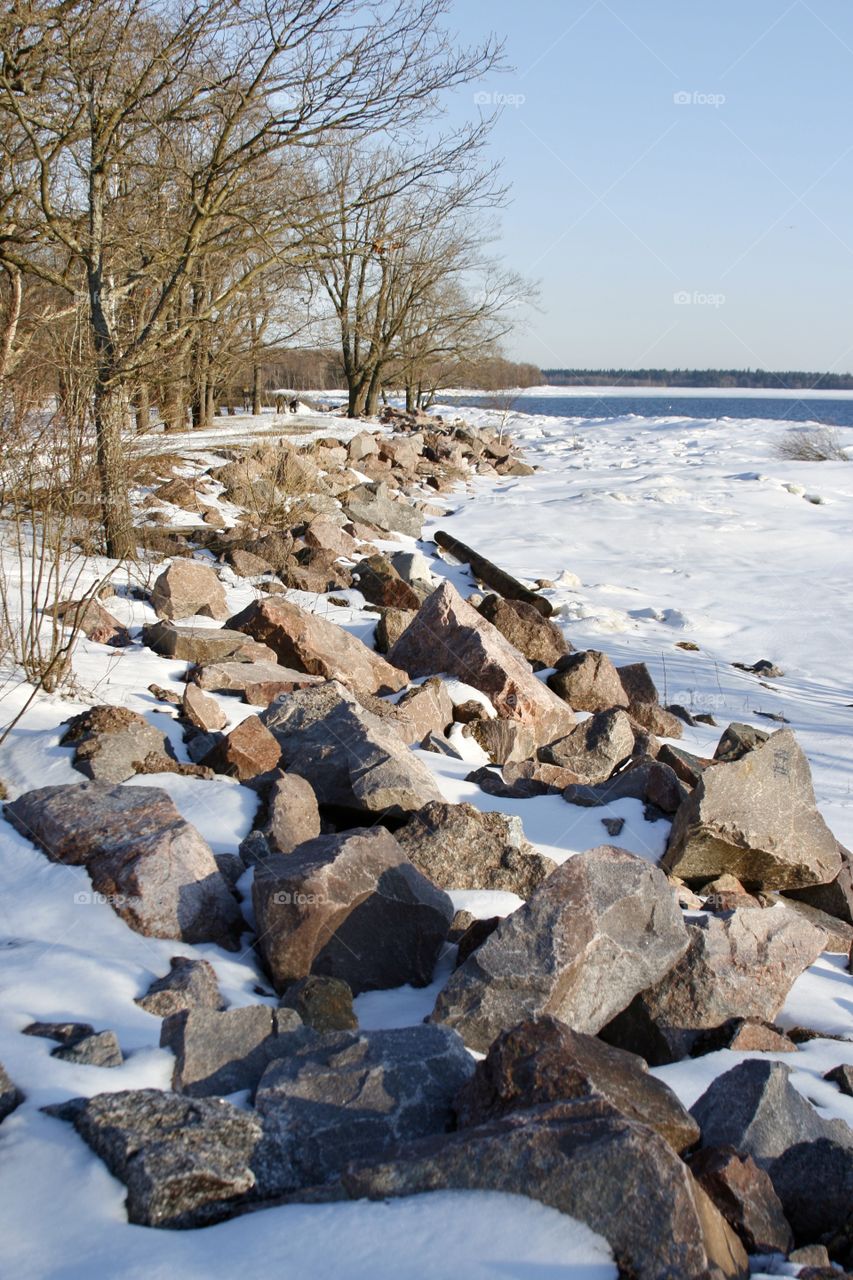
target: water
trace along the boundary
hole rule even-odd
[[[695,395],[633,395],[627,390],[623,393],[547,395],[520,394],[510,402],[510,411],[549,416],[588,419],[618,418],[630,415],[645,417],[672,417],[709,420],[722,418],[774,420],[853,428],[853,399],[810,398],[808,392],[792,393],[788,397],[703,396],[699,390]],[[504,408],[509,401],[503,398],[477,397],[474,393],[464,396],[439,396],[440,403],[457,407]]]

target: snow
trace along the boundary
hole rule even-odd
[[[382,549],[423,550],[432,572],[471,592],[469,568],[443,560],[428,538],[440,526],[527,582],[547,577],[556,619],[576,648],[600,648],[617,663],[647,661],[664,700],[714,714],[719,725],[686,728],[681,745],[701,755],[711,753],[722,729],[733,718],[770,730],[789,722],[810,759],[820,809],[842,843],[853,844],[853,701],[848,656],[853,614],[849,559],[853,521],[853,465],[780,461],[774,449],[788,422],[683,418],[563,419],[512,413],[512,435],[539,470],[530,477],[474,478],[446,498],[448,512],[427,524],[422,545],[403,537],[383,540]],[[480,1278],[603,1280],[616,1275],[607,1246],[582,1226],[530,1200],[482,1193],[444,1193],[384,1204],[281,1206],[203,1230],[164,1233],[127,1224],[121,1187],[67,1125],[39,1114],[39,1106],[81,1094],[170,1083],[171,1055],[158,1047],[159,1022],[133,1003],[176,955],[202,955],[214,965],[226,1000],[234,1006],[274,998],[249,949],[236,953],[140,937],[94,896],[84,869],[54,865],[4,822],[0,826],[0,1059],[28,1097],[0,1129],[0,1219],[9,1274],[36,1280],[52,1277],[215,1277],[278,1269],[310,1280],[335,1274],[346,1280],[445,1277],[449,1269]],[[135,644],[117,651],[81,639],[74,656],[75,696],[40,696],[0,749],[0,776],[11,797],[33,787],[81,781],[60,745],[61,722],[97,700],[128,706],[168,733],[180,760],[187,758],[174,712],[146,691],[152,682],[178,691],[187,664],[160,658],[140,644],[138,630],[154,613],[131,595],[131,574],[115,574],[120,595],[106,606],[134,631]],[[665,848],[669,823],[646,821],[639,801],[622,800],[594,810],[567,805],[558,795],[511,801],[487,795],[465,779],[475,763],[418,751],[446,799],[521,817],[527,839],[558,863],[600,843],[615,843],[655,863]],[[843,957],[824,956],[795,984],[779,1020],[846,1039],[818,1039],[779,1059],[795,1067],[793,1082],[826,1113],[853,1121],[853,1102],[820,1078],[830,1067],[853,1060],[853,981]],[[218,853],[234,852],[253,819],[258,798],[229,778],[207,781],[168,774],[135,778],[129,785],[161,786]],[[149,440],[181,454],[191,475],[223,449],[262,434],[300,442],[317,434],[345,439],[365,428],[327,414],[221,418],[212,430]],[[19,1034],[34,1019],[77,1019],[116,1031],[127,1061],[115,1070],[81,1067],[50,1057],[51,1042]],[[455,959],[455,947],[446,947],[430,987],[363,994],[355,1003],[362,1027],[414,1025],[428,1015]],[[655,1070],[689,1104],[745,1055],[723,1051]],[[370,642],[376,618],[350,590],[346,609],[304,592],[289,595]],[[481,918],[507,914],[521,903],[512,895],[462,890],[451,895],[454,906]],[[259,594],[251,583],[224,573],[230,609],[241,609]],[[784,677],[764,682],[731,666],[765,658],[783,667]],[[12,681],[2,690],[2,719],[24,705],[28,689]],[[217,699],[233,724],[256,710],[224,694]],[[465,409],[469,422],[500,424],[501,412]],[[489,701],[465,686],[451,687],[453,701]],[[601,818],[625,818],[622,834],[610,838]],[[773,398],[775,392],[735,390],[720,395]],[[702,390],[666,389],[666,396],[713,396]],[[570,388],[568,394],[609,394],[613,388]],[[630,396],[661,396],[662,388],[630,388]],[[842,444],[853,448],[853,429],[838,429]],[[163,565],[146,565],[142,576],[150,581]],[[238,885],[250,899],[251,872]]]

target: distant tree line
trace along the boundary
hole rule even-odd
[[[421,395],[419,402],[422,406],[431,402],[439,390],[450,387],[476,390],[495,391],[542,385],[543,372],[534,364],[514,362],[500,356],[483,356],[465,359],[457,355],[442,362],[430,362],[419,371]],[[282,348],[265,353],[258,364],[263,396],[278,390],[305,391],[316,390],[347,391],[346,371],[340,352],[335,349]],[[231,403],[250,402],[256,366],[245,360],[235,368],[231,384],[225,391],[225,398]],[[405,371],[399,371],[402,376],[397,386],[394,380],[395,369],[392,364],[382,395],[404,395],[406,391]]]
[[[562,386],[600,385],[629,387],[634,386],[783,389],[788,390],[853,390],[853,374],[813,373],[798,371],[773,372],[760,369],[732,370],[710,369],[706,370],[656,369],[631,370],[619,369],[548,369],[541,371],[547,385]]]

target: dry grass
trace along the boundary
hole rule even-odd
[[[827,426],[817,428],[800,428],[788,431],[776,449],[776,456],[785,460],[810,462],[833,461],[851,461],[850,457],[842,447],[836,430]]]

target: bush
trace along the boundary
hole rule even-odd
[[[842,448],[838,434],[834,428],[822,427],[818,428],[802,428],[789,431],[777,447],[776,453],[779,458],[786,460],[811,462],[830,461],[842,461],[847,462],[851,460],[846,451]]]

